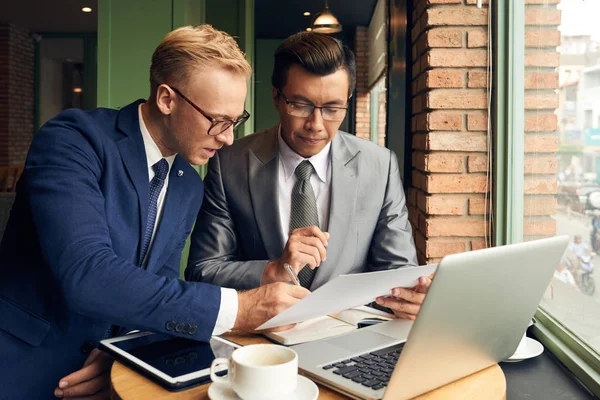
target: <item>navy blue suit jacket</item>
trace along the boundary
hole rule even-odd
[[[18,184],[16,200],[0,247],[0,393],[0,399],[50,398],[60,378],[81,368],[93,344],[102,339],[110,324],[171,334],[198,340],[208,340],[213,330],[220,304],[220,288],[209,284],[189,283],[178,279],[181,252],[202,201],[203,186],[197,172],[178,155],[172,167],[161,220],[149,255],[146,270],[136,266],[148,212],[149,180],[145,150],[139,126],[138,101],[119,110],[99,109],[90,111],[68,110],[46,123],[34,138],[27,159],[24,172]]]

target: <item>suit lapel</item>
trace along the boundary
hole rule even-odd
[[[331,156],[332,176],[330,208],[329,211],[329,225],[328,230],[330,234],[329,244],[327,250],[327,259],[326,263],[331,266],[322,271],[323,274],[331,274],[336,267],[338,259],[344,250],[346,243],[346,238],[350,230],[351,224],[354,218],[355,206],[357,197],[358,159],[358,151],[350,149],[341,132],[338,132],[332,141]],[[313,282],[322,281],[321,271],[319,268]]]
[[[182,211],[186,207],[181,207],[181,199],[186,196],[186,191],[184,179],[178,175],[178,170],[186,170],[186,162],[179,156],[177,156],[169,173],[169,181],[161,216],[151,249],[149,251],[147,263],[147,269],[152,272],[161,268],[166,260],[161,260],[158,258],[169,254],[163,250],[169,242],[173,239],[172,233],[177,231],[178,225],[182,222],[183,218]]]
[[[281,229],[277,189],[278,183],[278,125],[267,131],[257,145],[249,149],[248,155],[250,195],[253,209],[261,237],[269,259],[274,259],[280,257],[284,247]]]
[[[120,110],[117,123],[118,127],[126,136],[116,142],[126,170],[134,186],[137,193],[140,213],[139,217],[140,223],[138,237],[142,238],[142,232],[144,232],[148,210],[149,180],[145,150],[142,136],[139,125],[138,106],[144,100],[138,100]]]

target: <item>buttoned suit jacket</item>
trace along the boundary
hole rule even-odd
[[[148,212],[149,180],[144,144],[139,126],[138,108],[140,100],[119,110],[99,109],[90,111],[68,110],[46,123],[35,136],[26,161],[24,173],[18,183],[16,198],[0,249],[0,398],[51,398],[60,378],[81,368],[93,344],[104,337],[110,325],[115,325],[166,333],[207,341],[213,330],[220,306],[220,289],[212,285],[184,282],[178,279],[181,252],[198,212],[203,194],[203,184],[195,170],[178,155],[171,168],[161,219],[144,269],[137,266]]]
[[[192,236],[186,279],[207,282],[238,289],[259,287],[266,263],[281,256],[285,246],[279,218],[278,187],[279,154],[278,141],[278,125],[267,130],[242,138],[229,147],[221,149],[209,163],[205,184],[205,196]],[[331,191],[328,227],[323,227],[330,233],[326,259],[317,270],[310,289],[314,290],[338,275],[343,274],[382,270],[417,264],[416,253],[396,156],[392,151],[339,130],[331,142]]]

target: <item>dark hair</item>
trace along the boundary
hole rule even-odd
[[[319,76],[325,76],[333,73],[343,67],[347,72],[349,77],[349,95],[353,93],[356,83],[356,67],[354,55],[347,45],[328,35],[310,32],[301,32],[288,37],[277,49],[274,56],[275,60],[272,76],[272,84],[276,89],[281,89],[286,85],[288,69],[294,64],[299,65],[309,72]]]

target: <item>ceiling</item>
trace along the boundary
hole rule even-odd
[[[326,0],[297,0],[293,1],[285,0],[255,0],[255,33],[257,38],[284,38],[292,34],[306,29],[311,23],[316,13],[320,13],[324,6]],[[355,26],[368,26],[376,4],[377,0],[328,0],[329,11],[337,17],[344,30],[342,34],[354,31]],[[311,12],[310,17],[302,16],[305,11]]]
[[[8,22],[27,28],[33,32],[97,32],[97,0],[10,0],[4,1],[0,9],[0,22]],[[324,0],[255,0],[255,32],[257,38],[284,38],[309,26],[315,15],[323,9]],[[340,36],[352,37],[355,27],[360,25],[365,26],[369,23],[377,0],[328,0],[330,10],[338,19],[345,29]],[[81,8],[85,6],[91,7],[93,11],[89,13],[82,13]],[[302,16],[305,11],[311,12],[311,16]]]
[[[27,28],[33,32],[97,32],[97,0],[10,0],[2,2],[0,9],[0,22],[7,22]],[[88,13],[81,12],[81,8],[86,6],[92,8],[92,12]]]

